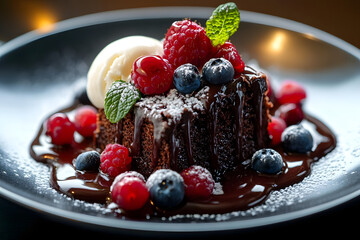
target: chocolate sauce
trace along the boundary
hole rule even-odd
[[[264,93],[267,89],[266,85],[265,87],[266,82],[264,81],[261,82],[257,79],[251,83],[251,86],[253,90],[253,92],[255,96],[253,97],[254,105],[256,109],[256,133],[257,145],[259,148],[263,148],[265,144],[264,143],[264,138],[262,129],[266,126],[263,122],[263,111]]]
[[[206,105],[210,114],[209,125],[211,140],[210,144],[211,152],[211,167],[219,166],[216,139],[216,120],[218,112],[216,102],[230,90],[236,89],[236,95],[233,110],[236,114],[233,128],[236,136],[236,155],[239,160],[239,166],[225,175],[221,182],[221,190],[206,199],[194,201],[185,201],[182,206],[174,210],[163,212],[148,204],[142,209],[134,213],[128,212],[123,212],[119,214],[129,217],[144,218],[152,215],[156,212],[156,216],[170,216],[176,214],[200,214],[225,213],[233,211],[248,209],[265,201],[270,192],[299,182],[311,173],[311,164],[319,159],[335,148],[336,142],[334,134],[322,122],[306,114],[301,124],[310,130],[315,140],[313,150],[307,154],[289,154],[284,152],[280,146],[273,148],[281,154],[285,163],[281,173],[276,175],[263,175],[251,170],[249,162],[243,155],[243,121],[244,95],[242,91],[242,82],[238,81],[224,88],[213,89],[209,95]],[[45,133],[44,127],[42,127],[31,145],[30,152],[32,157],[37,161],[48,164],[51,168],[50,183],[53,188],[62,193],[75,199],[106,204],[111,203],[110,188],[113,179],[102,173],[90,173],[75,170],[73,162],[80,153],[93,148],[92,139],[87,139],[77,135],[73,144],[69,146],[55,146],[50,143],[50,139]],[[139,155],[140,151],[141,126],[144,120],[145,112],[140,110],[135,112],[134,137],[131,150],[133,156]],[[171,167],[176,170],[179,141],[176,136],[176,127],[167,124],[166,131],[170,143]],[[185,112],[183,116],[184,120],[184,138],[187,155],[190,163],[195,163],[191,145],[190,129],[193,116],[191,112]],[[154,130],[153,166],[156,166],[162,137],[165,133],[163,123],[158,119],[153,118]],[[263,116],[263,109],[260,107],[256,109],[256,133],[259,146],[265,147],[267,145],[262,140]],[[267,89],[259,82],[254,81],[251,86],[257,89],[253,92],[263,92]],[[261,106],[263,101],[263,94],[259,94],[253,97],[256,106]],[[71,117],[74,113],[75,105],[63,111]]]
[[[217,129],[217,123],[218,113],[216,101],[212,102],[212,104],[211,102],[209,114],[210,112],[210,118],[208,124],[209,124],[210,134],[210,145],[211,157],[210,164],[212,169],[217,169],[219,166],[218,156],[217,149],[217,139],[216,135]],[[215,97],[218,95],[214,95]]]
[[[135,114],[134,133],[134,139],[132,144],[131,145],[131,151],[133,156],[138,156],[140,153],[140,145],[141,131],[140,126],[143,124],[144,116],[139,110],[135,110]]]
[[[189,161],[189,165],[194,165],[194,161],[192,149],[191,132],[191,126],[192,114],[188,112],[185,112],[184,116],[185,120],[185,141],[186,147],[187,157]]]
[[[240,164],[244,159],[242,148],[243,123],[243,121],[244,115],[243,117],[244,101],[245,99],[244,94],[242,91],[242,82],[238,82],[236,85],[236,92],[237,96],[235,100],[234,110],[235,114],[235,127],[234,131],[236,135],[236,157],[238,160],[238,164]]]

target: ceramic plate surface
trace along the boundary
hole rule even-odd
[[[235,212],[220,215],[194,216],[178,216],[170,220],[154,219],[143,221],[114,218],[103,206],[70,199],[58,193],[49,186],[49,167],[34,161],[29,154],[29,148],[43,120],[50,114],[70,105],[78,89],[85,85],[87,72],[92,61],[100,50],[113,40],[130,35],[145,35],[159,39],[163,38],[172,22],[186,17],[199,22],[204,26],[213,9],[205,8],[152,8],[148,9],[126,10],[91,15],[61,22],[53,32],[43,35],[33,32],[21,36],[5,44],[0,47],[0,108],[2,112],[0,119],[0,195],[25,206],[66,221],[73,220],[86,224],[116,230],[135,230],[139,232],[198,232],[242,229],[282,222],[311,214],[334,207],[360,195],[360,113],[358,105],[360,101],[360,50],[335,37],[314,28],[295,22],[271,16],[241,11],[241,23],[238,31],[231,39],[247,64],[260,66],[270,76],[275,86],[286,78],[298,81],[306,87],[308,96],[305,106],[306,111],[320,119],[337,135],[338,145],[336,149],[313,165],[313,172],[300,183],[272,193],[265,203],[247,211]]]

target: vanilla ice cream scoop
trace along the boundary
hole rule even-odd
[[[139,56],[154,55],[163,55],[163,47],[161,41],[145,36],[129,36],[115,41],[106,46],[97,56],[94,60],[88,72],[87,87],[87,93],[90,100],[97,108],[104,108],[104,101],[107,90],[108,90],[113,82],[117,80],[130,81],[131,70],[134,62]]]

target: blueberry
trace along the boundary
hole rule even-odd
[[[263,149],[256,151],[253,155],[251,161],[251,168],[260,173],[267,174],[276,174],[280,172],[282,168],[283,164],[283,160],[280,154],[276,151],[272,149]]]
[[[293,125],[288,127],[287,127],[284,131],[281,136],[281,142],[283,147],[286,152],[301,153],[305,153],[310,152],[313,146],[313,138],[310,132],[301,125]]]
[[[173,82],[175,86],[178,91],[184,94],[188,94],[196,90],[200,87],[200,79],[201,77],[199,71],[197,67],[191,64],[186,64],[179,66],[174,72],[173,78]]]
[[[218,85],[227,83],[233,80],[234,74],[234,69],[231,63],[227,60],[223,58],[211,58],[203,67],[202,73],[206,81],[212,84],[216,84]]]
[[[88,152],[84,152],[79,155],[78,156],[75,161],[75,168],[80,171],[98,171],[98,170],[100,163],[100,154],[96,151],[86,151]]]
[[[160,169],[151,174],[146,183],[150,193],[150,198],[154,205],[160,208],[164,209],[168,209],[173,208],[179,205],[183,201],[185,192],[184,185],[184,181],[180,174],[172,170],[168,169]]]

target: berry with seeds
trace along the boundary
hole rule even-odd
[[[288,126],[297,124],[301,122],[304,118],[304,114],[300,103],[296,104],[292,103],[287,103],[289,104],[284,104],[279,107],[275,113],[276,116],[278,116],[284,120]]]
[[[165,92],[169,90],[172,84],[173,80],[173,71],[171,66],[168,61],[160,56],[155,55],[153,56],[146,56],[140,57],[134,62],[131,74],[131,77],[134,82],[135,87],[139,89],[143,94],[148,95],[160,94]]]
[[[100,154],[96,151],[86,151],[88,152],[84,152],[77,156],[76,160],[75,161],[75,168],[80,171],[98,171],[100,163]]]
[[[234,74],[234,69],[231,63],[227,60],[223,58],[212,58],[205,64],[202,71],[204,79],[208,82],[212,84],[220,85],[221,84],[225,84],[233,80]]]
[[[306,98],[306,92],[302,85],[294,81],[284,81],[281,85],[279,90],[277,93],[276,97],[280,104],[291,103],[299,103]]]
[[[108,144],[104,150],[101,154],[100,161],[101,161],[100,166],[101,171],[109,175],[110,176],[115,177],[121,173],[122,173],[129,170],[131,166],[130,167],[132,159],[129,155],[129,151],[128,150],[125,146],[118,144]]]
[[[93,136],[94,131],[96,130],[97,124],[97,110],[93,107],[89,105],[79,107],[76,111],[74,121],[75,127],[77,132],[82,135],[82,136],[87,137]]]
[[[201,80],[201,77],[199,71],[197,67],[191,64],[186,64],[179,66],[174,72],[173,78],[173,82],[176,89],[180,92],[184,94],[188,94],[196,90],[200,87],[201,83],[200,78]]]
[[[74,138],[75,127],[74,125],[69,119],[65,113],[56,113],[49,118],[46,123],[46,134],[51,137],[51,141],[53,144],[60,145],[70,144],[73,142]]]
[[[256,171],[263,174],[269,174],[274,175],[280,173],[283,166],[283,160],[280,154],[276,151],[272,149],[260,149],[253,154],[251,161],[251,168]]]
[[[209,197],[212,193],[214,189],[215,183],[211,174],[207,169],[200,166],[194,165],[182,171],[180,174],[183,177],[185,186],[185,196],[191,199],[204,198]]]
[[[128,176],[123,178],[119,181],[114,182],[111,187],[112,191],[111,190],[112,201],[119,205],[119,207],[125,210],[137,210],[141,208],[145,205],[149,198],[149,192],[144,181],[140,178],[131,176]]]
[[[220,47],[215,48],[215,53],[213,56],[213,58],[223,58],[227,60],[232,64],[235,71],[235,75],[238,75],[244,71],[245,65],[240,56],[240,55],[233,44],[229,42],[225,42],[224,44],[219,46]]]
[[[281,143],[281,136],[282,132],[286,129],[287,126],[285,122],[282,118],[272,116],[274,117],[271,118],[271,122],[268,123],[268,133],[271,138],[271,145],[274,146],[275,146]]]
[[[147,181],[146,186],[148,187],[150,194],[150,199],[154,205],[160,208],[167,209],[173,208],[179,205],[183,201],[185,193],[184,186],[184,181],[180,174],[172,170],[168,169],[160,169],[151,174]]]
[[[196,23],[189,20],[183,20],[174,22],[166,34],[165,39],[163,43],[164,53],[164,58],[168,59],[170,63],[174,69],[178,67],[183,64],[190,63],[194,65],[200,69],[203,65],[209,58],[211,53],[212,47],[211,41],[206,34],[205,29]]]
[[[305,153],[310,152],[313,146],[313,138],[310,132],[301,125],[293,125],[288,127],[287,127],[282,134],[281,138],[281,142],[283,147],[286,152],[301,153]]]

